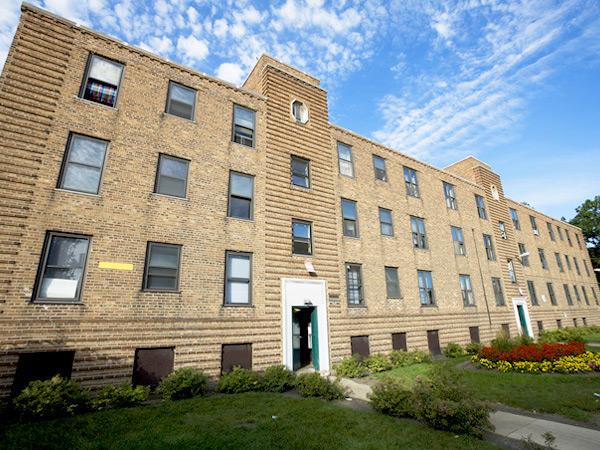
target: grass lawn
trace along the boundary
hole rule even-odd
[[[594,343],[600,343],[600,333],[597,333],[593,334],[583,335],[584,342],[589,343],[589,342]]]
[[[487,443],[468,436],[455,437],[454,434],[437,431],[406,421],[379,414],[354,410],[319,399],[288,398],[278,394],[258,393],[241,394],[200,398],[134,408],[85,414],[75,417],[25,425],[13,425],[0,432],[0,449],[32,449],[197,449],[201,448],[220,449],[314,449],[447,448],[465,449],[494,448]]]

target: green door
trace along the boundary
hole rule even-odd
[[[292,308],[292,334],[293,356],[293,371],[300,369],[301,365],[301,356],[300,358],[301,347],[300,342],[301,338],[301,334],[300,323],[297,315],[295,311],[293,311],[297,308]]]
[[[530,336],[528,331],[527,322],[525,317],[525,313],[524,309],[522,305],[517,305],[517,308],[521,326],[522,331],[524,335],[529,336]]]
[[[319,357],[318,327],[318,320],[317,307],[314,307],[311,313],[311,321],[312,343],[312,356],[313,368],[316,370],[320,370]]]

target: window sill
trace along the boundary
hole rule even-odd
[[[222,304],[223,309],[224,308],[228,308],[232,307],[234,308],[243,307],[250,308],[254,308],[254,305],[250,303],[246,304],[247,303],[226,303]]]
[[[76,99],[85,103],[92,105],[97,105],[112,111],[118,111],[118,107],[105,105],[101,103],[90,100],[77,96],[75,96]]]
[[[351,236],[343,235],[344,238],[347,238],[356,240],[360,240],[360,237],[358,236]]]
[[[169,294],[167,293],[174,294],[182,294],[182,291],[180,290],[170,290],[150,289],[141,289],[140,292],[143,293],[164,293]]]
[[[348,308],[356,309],[354,308],[363,309],[367,309],[369,308],[365,305],[364,304],[360,305],[350,305],[349,303]]]
[[[306,257],[310,258],[314,258],[317,257],[313,254],[304,254],[292,253],[292,256],[306,258]]]
[[[290,185],[290,187],[302,190],[302,191],[311,192],[313,191],[312,187],[310,186],[307,187],[293,184],[292,182]]]
[[[154,196],[165,198],[167,198],[179,200],[188,202],[190,198],[186,197],[181,197],[164,194],[159,193],[155,192],[152,192],[151,195]]]
[[[345,175],[346,174],[339,173],[338,175],[343,177],[351,179],[355,179],[355,176]]]
[[[388,301],[389,300],[401,300],[404,298],[402,297],[386,297]]]
[[[38,306],[49,305],[71,305],[82,306],[86,305],[84,303],[80,301],[58,300],[34,300],[36,301],[31,301],[29,304],[33,306],[38,305]]]
[[[437,304],[421,304],[421,308],[438,308]]]
[[[470,305],[462,305],[466,308],[476,308],[478,307],[474,304]]]
[[[237,217],[233,216],[226,216],[227,219],[231,219],[236,220],[253,223],[255,223],[255,220],[252,218],[253,219]]]
[[[190,123],[196,124],[197,122],[194,120],[196,119],[188,119],[184,117],[183,117],[168,113],[169,112],[164,112],[160,115],[163,117],[173,117],[175,118],[184,120]]]
[[[254,150],[258,150],[255,145],[251,146],[237,142],[233,141],[230,141],[231,144],[245,148],[253,149]]]
[[[89,196],[89,197],[102,198],[102,195],[98,194],[89,193],[85,192],[72,190],[60,188],[54,188],[53,191],[60,192],[75,194]]]

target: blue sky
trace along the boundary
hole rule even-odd
[[[330,96],[330,121],[442,168],[470,154],[489,164],[502,178],[505,194],[516,201],[526,201],[540,211],[558,218],[573,218],[576,206],[600,193],[600,2],[596,0],[474,0],[456,1],[412,0],[275,0],[271,1],[185,0],[31,0],[34,5],[196,69],[240,85],[263,51],[318,77]],[[0,0],[0,66],[4,63],[20,13],[20,1]]]

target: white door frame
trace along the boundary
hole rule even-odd
[[[517,327],[519,335],[523,335],[523,332],[518,311],[518,306],[522,306],[524,311],[525,315],[526,324],[528,329],[526,334],[531,337],[533,337],[532,327],[527,305],[527,297],[520,297],[518,298],[512,298],[513,306],[514,311],[517,324]]]
[[[297,306],[312,306],[317,308],[319,357],[319,366],[321,372],[328,372],[330,369],[327,314],[327,295],[326,282],[321,280],[282,278],[282,303],[283,313],[282,334],[283,364],[289,369],[293,371],[292,307]]]

